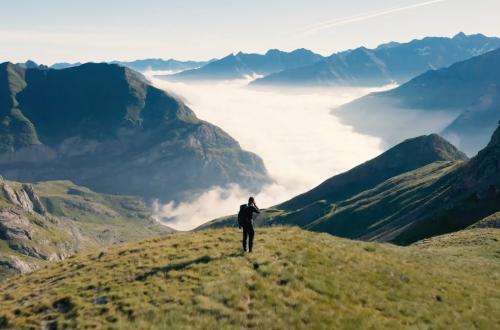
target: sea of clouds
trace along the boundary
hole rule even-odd
[[[248,80],[189,84],[165,81],[155,77],[156,72],[147,72],[146,76],[154,85],[178,96],[192,108],[200,119],[206,120],[222,128],[239,142],[244,149],[255,153],[262,158],[274,182],[264,188],[255,197],[259,207],[269,207],[310,189],[332,176],[347,170],[381,153],[383,145],[380,139],[356,133],[352,127],[341,124],[331,111],[335,107],[376,90],[357,88],[333,88],[325,90],[290,91],[268,90],[256,90],[247,87]],[[178,230],[189,230],[215,218],[236,213],[240,204],[245,203],[250,193],[235,184],[227,187],[214,187],[188,201],[178,203],[154,204],[155,218]]]

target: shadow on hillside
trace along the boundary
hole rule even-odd
[[[243,254],[239,253],[231,253],[233,254],[218,256],[220,257],[213,257],[206,255],[195,259],[177,263],[171,264],[161,267],[156,267],[149,271],[136,277],[136,281],[143,281],[150,277],[155,275],[159,273],[167,274],[171,271],[179,271],[197,264],[206,264],[212,261],[222,260],[228,258],[240,257]]]

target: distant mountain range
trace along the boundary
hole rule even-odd
[[[319,87],[343,85],[348,86],[379,86],[394,83],[401,84],[418,75],[427,71],[446,67],[454,63],[500,48],[500,38],[488,37],[480,34],[470,35],[460,33],[452,38],[436,37],[430,37],[405,43],[399,43],[393,42],[381,45],[373,50],[363,47],[334,54],[310,65],[285,70],[265,76],[252,82],[251,86],[284,86],[307,87]]]
[[[215,60],[207,61],[181,61],[173,59],[168,59],[166,60],[158,58],[156,59],[143,59],[131,61],[112,61],[108,63],[113,64],[118,64],[132,69],[137,71],[142,72],[149,70],[164,71],[170,71],[174,72],[197,68],[207,64]],[[75,63],[68,63],[62,62],[53,64],[50,68],[57,69],[63,69],[81,65],[82,63],[79,62]],[[35,62],[29,61],[33,63]]]
[[[176,74],[159,76],[164,79],[176,81],[218,80],[224,80],[241,79],[258,75],[266,75],[284,70],[291,69],[308,65],[318,62],[324,57],[306,49],[298,49],[291,52],[285,52],[274,49],[267,51],[264,55],[258,54],[248,54],[240,52],[235,55],[231,54],[219,60],[213,61],[198,69],[187,70]]]
[[[0,178],[0,278],[13,273],[32,271],[50,261],[61,260],[78,252],[91,250],[123,242],[147,238],[173,232],[173,230],[152,220],[150,208],[141,200],[133,197],[98,194],[86,188],[75,185],[68,181],[56,181],[42,182],[32,185],[9,181]]]
[[[179,100],[152,86],[139,74],[127,68],[109,64],[87,64],[62,70],[46,69],[25,69],[10,63],[2,63],[0,67],[0,173],[10,180],[29,182],[44,180],[70,180],[99,192],[139,196],[149,199],[172,200],[182,200],[215,185],[222,186],[231,183],[236,183],[255,191],[270,180],[259,156],[242,150],[237,142],[218,127],[198,119],[192,110]]]
[[[165,59],[140,59],[142,60],[128,61],[130,62],[118,61],[113,61],[109,63],[114,64],[118,64],[132,69],[137,71],[142,72],[149,70],[162,71],[170,71],[174,72],[192,69],[198,68],[210,63],[216,59],[208,61],[181,61],[173,59],[163,60]]]
[[[406,141],[390,149],[378,157],[354,168],[349,171],[331,178],[312,190],[265,211],[256,220],[259,225],[267,226],[280,225],[296,225],[310,230],[330,233],[334,235],[356,239],[386,241],[402,244],[408,244],[424,238],[456,231],[470,226],[495,213],[500,211],[500,126],[493,135],[489,144],[476,156],[470,160],[447,141],[437,135],[424,136]],[[232,216],[205,224],[200,228],[214,228],[234,225],[236,219]]]
[[[500,50],[495,50],[439,70],[429,71],[417,77],[395,89],[385,92],[371,94],[346,105],[335,111],[335,115],[340,117],[344,123],[354,126],[359,132],[384,137],[391,145],[401,134],[414,128],[419,125],[430,132],[434,129],[427,123],[419,123],[419,118],[436,115],[449,117],[444,123],[442,134],[468,154],[473,155],[487,143],[500,118]],[[409,121],[399,120],[409,113],[415,113],[415,119]]]

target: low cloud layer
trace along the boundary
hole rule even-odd
[[[255,197],[259,206],[268,207],[286,200],[315,186],[331,176],[349,169],[358,164],[379,154],[382,150],[382,145],[379,139],[355,133],[351,127],[343,125],[331,113],[332,108],[372,91],[367,89],[340,88],[304,92],[284,93],[277,91],[252,90],[246,87],[247,81],[209,83],[205,84],[190,84],[166,82],[155,78],[152,71],[146,75],[158,87],[180,96],[195,111],[199,118],[206,120],[222,128],[239,141],[242,147],[261,156],[275,183],[266,187]],[[243,187],[233,185],[229,187],[215,187],[191,200],[177,205],[170,203],[155,206],[155,216],[176,229],[188,230],[217,217],[235,213],[240,205],[245,202],[249,194]]]

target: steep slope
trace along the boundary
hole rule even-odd
[[[217,80],[243,79],[249,76],[260,75],[266,75],[275,72],[311,64],[321,60],[322,56],[305,49],[298,49],[288,53],[273,49],[268,51],[265,55],[257,54],[247,54],[240,52],[237,55],[231,54],[219,60],[210,63],[198,69],[188,70],[172,75],[164,75],[159,77],[169,80],[178,81]]]
[[[500,120],[500,49],[453,65],[447,68],[435,71],[430,71],[415,78],[398,88],[385,92],[371,94],[342,107],[335,112],[346,124],[352,125],[359,131],[373,135],[382,136],[391,143],[402,132],[413,129],[415,125],[419,125],[418,120],[407,121],[399,120],[395,116],[403,117],[408,113],[414,112],[420,117],[441,115],[446,115],[451,119],[445,123],[443,134],[469,154],[473,155],[486,144],[496,127],[496,123]]]
[[[400,244],[407,244],[428,237],[461,230],[500,210],[500,128],[498,128],[488,146],[468,162],[462,163],[437,163],[394,177],[371,189],[331,206],[329,213],[306,225],[308,229],[329,232],[341,236],[364,239],[390,241]]]
[[[33,185],[1,180],[0,185],[0,278],[13,273],[33,270],[49,261],[61,260],[75,253],[127,241],[141,239],[171,232],[170,228],[159,224],[151,218],[151,213],[145,203],[139,199],[131,197],[99,194],[65,181],[41,182]]]
[[[435,136],[425,137],[407,141],[376,158],[349,171],[329,179],[316,188],[291,200],[264,211],[255,222],[260,226],[287,225],[296,225],[307,229],[355,239],[385,241],[406,245],[425,238],[457,231],[468,227],[490,215],[500,211],[500,128],[497,128],[488,146],[475,157],[465,162],[465,156],[444,140]],[[209,222],[199,229],[234,226],[236,222],[234,215]],[[418,160],[426,154],[435,155],[424,161]]]
[[[356,242],[295,229],[259,229],[255,253],[248,255],[239,254],[240,233],[235,230],[223,230],[174,235],[112,248],[105,251],[76,256],[33,273],[13,278],[1,283],[0,318],[4,327],[95,328],[143,329],[148,328],[181,329],[185,328],[214,329],[239,328],[274,329],[369,328],[495,328],[499,322],[499,260],[491,252],[499,249],[500,231],[481,232],[467,231],[471,248],[481,238],[474,251],[462,250],[460,256],[445,247],[428,242],[425,246],[400,247],[376,243]],[[455,245],[453,238],[446,241]]]
[[[494,133],[489,144],[467,163],[455,171],[451,182],[442,193],[438,192],[434,193],[435,200],[429,211],[417,221],[407,228],[406,233],[398,235],[397,239],[400,243],[420,239],[426,236],[437,235],[465,228],[495,213],[500,211],[500,126]]]
[[[462,32],[452,38],[430,37],[405,43],[399,43],[393,42],[381,45],[374,49],[368,49],[363,47],[334,54],[312,65],[287,70],[269,75],[263,78],[255,80],[251,85],[258,86],[282,86],[313,87],[338,85],[359,86],[379,86],[395,82],[403,83],[414,77],[427,71],[441,68],[486,52],[500,48],[500,39],[486,36],[479,34],[466,36]]]
[[[289,209],[290,208],[302,208],[310,204],[319,200],[326,200],[330,202],[336,201],[348,198],[358,193],[372,188],[378,184],[390,178],[409,171],[414,170],[437,161],[462,161],[468,159],[465,155],[444,139],[438,135],[433,134],[428,136],[423,136],[407,140],[390,149],[379,156],[360,165],[346,172],[328,179],[317,187],[282,204],[278,205],[279,208]]]
[[[139,74],[129,69],[115,65],[91,63],[63,70],[41,69],[25,70],[9,63],[0,64],[0,173],[12,180],[31,182],[42,180],[69,180],[100,192],[141,196],[148,199],[179,200],[212,186],[238,183],[257,191],[269,178],[261,159],[255,155],[242,150],[237,142],[219,128],[198,119],[192,110],[179,100],[152,86]]]
[[[288,224],[307,226],[336,209],[336,203],[349,199],[365,191],[370,191],[378,185],[389,179],[434,163],[439,162],[443,168],[453,167],[467,159],[465,155],[440,136],[434,134],[432,135],[419,137],[407,140],[390,149],[379,156],[360,165],[344,173],[334,176],[313,189],[272,208],[259,216],[256,222],[261,225]],[[205,224],[201,228],[226,226],[236,224],[234,216]]]

